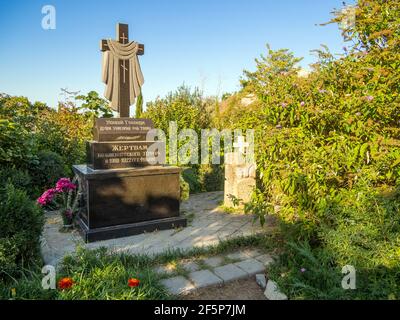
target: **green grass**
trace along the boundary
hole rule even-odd
[[[75,283],[72,288],[63,291],[57,290],[43,290],[41,286],[42,277],[41,268],[38,266],[31,270],[24,270],[21,277],[17,279],[9,279],[0,285],[0,299],[48,299],[75,300],[98,299],[127,299],[131,300],[154,299],[160,300],[175,298],[166,292],[160,282],[165,276],[153,272],[154,267],[164,264],[171,264],[176,265],[176,274],[186,276],[188,272],[180,266],[180,260],[199,259],[209,256],[226,253],[241,248],[257,247],[262,250],[270,249],[276,241],[274,236],[258,236],[245,237],[224,241],[217,245],[204,248],[196,248],[186,252],[179,250],[171,250],[155,256],[119,254],[111,253],[104,248],[93,250],[78,248],[77,253],[65,257],[57,274],[57,280],[66,277],[71,277]],[[136,288],[130,288],[127,284],[129,278],[140,278],[140,286]]]

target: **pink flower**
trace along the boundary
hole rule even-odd
[[[364,97],[365,100],[367,101],[371,101],[375,98],[374,97],[369,95],[369,96]]]
[[[286,108],[288,104],[284,102],[282,103],[281,104],[282,108]]]
[[[302,105],[302,108],[305,104],[305,102],[303,100],[300,104],[301,107]]]
[[[76,185],[71,182],[69,178],[61,178],[57,181],[56,186],[56,190],[59,192],[66,192],[72,190],[74,190],[76,187]]]
[[[37,200],[37,203],[42,206],[44,206],[48,204],[53,200],[55,195],[56,195],[58,191],[57,190],[53,188],[54,189],[49,189],[44,192]]]
[[[306,272],[306,269],[305,268],[301,268],[300,270],[302,273]]]

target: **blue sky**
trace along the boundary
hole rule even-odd
[[[341,8],[342,0],[157,0],[118,0],[110,1],[90,0],[80,1],[76,0],[14,1],[0,0],[0,92],[25,96],[34,101],[39,100],[55,107],[60,97],[60,88],[86,93],[93,89],[103,94],[104,86],[101,80],[101,54],[99,50],[99,40],[106,38],[114,38],[116,22],[129,23],[130,39],[145,44],[145,55],[140,57],[142,69],[145,79],[143,90],[145,102],[159,96],[163,96],[183,83],[193,87],[198,86],[207,94],[212,95],[235,91],[239,88],[239,79],[244,69],[254,70],[254,59],[264,52],[266,43],[270,43],[273,49],[288,48],[298,56],[304,57],[303,67],[315,60],[309,51],[323,44],[328,45],[334,53],[342,52],[343,43],[336,24],[323,27],[315,25],[330,20],[332,8]],[[56,9],[56,30],[44,30],[41,26],[42,15],[41,10],[44,5],[53,5]]]

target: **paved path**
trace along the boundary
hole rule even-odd
[[[185,201],[181,204],[181,208],[182,214],[186,215],[188,219],[188,227],[178,230],[170,230],[160,231],[121,238],[85,244],[79,236],[76,231],[69,233],[60,233],[61,220],[59,216],[53,213],[48,213],[42,239],[42,253],[45,263],[49,264],[56,265],[64,255],[75,251],[76,246],[79,245],[91,249],[102,247],[106,247],[116,252],[150,254],[148,255],[157,254],[170,249],[190,250],[194,247],[203,247],[218,244],[221,240],[225,240],[241,236],[247,236],[262,232],[265,228],[261,228],[258,222],[253,223],[253,217],[250,215],[238,214],[229,214],[222,211],[219,207],[223,199],[223,192],[211,192],[192,195],[189,200]]]
[[[272,256],[264,253],[256,249],[247,249],[228,254],[215,256],[201,259],[196,259],[185,262],[179,262],[179,264],[158,266],[154,271],[158,273],[164,278],[161,282],[170,293],[175,295],[186,294],[194,290],[210,286],[221,285],[232,281],[250,277],[259,274],[264,274],[266,267],[274,261]]]

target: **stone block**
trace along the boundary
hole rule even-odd
[[[161,281],[161,282],[171,294],[178,295],[187,293],[193,290],[194,288],[193,284],[188,280],[185,278],[181,276],[177,276],[177,277],[170,278],[162,280]]]
[[[275,261],[274,260],[271,256],[272,255],[266,254],[265,254],[255,257],[255,259],[261,262],[266,266],[267,266]]]
[[[233,264],[227,264],[229,265],[224,265],[216,268],[212,271],[225,282],[239,279],[248,277],[248,275],[245,271]]]
[[[203,261],[207,266],[211,267],[215,267],[220,266],[223,262],[223,258],[219,256],[214,256],[216,257],[211,257],[203,260]]]
[[[267,281],[265,274],[256,274],[256,281],[259,286],[263,289],[267,288],[266,287]]]
[[[261,273],[265,271],[265,267],[264,264],[252,258],[250,259],[245,260],[238,262],[237,262],[234,264],[246,272],[250,275],[255,275],[253,274]]]
[[[201,271],[196,271],[189,274],[189,278],[193,283],[196,288],[200,288],[209,286],[213,285],[222,284],[223,280],[210,271],[208,270],[199,270]]]
[[[288,299],[287,296],[280,291],[277,285],[274,281],[270,280],[268,280],[264,294],[268,300],[286,300]]]

